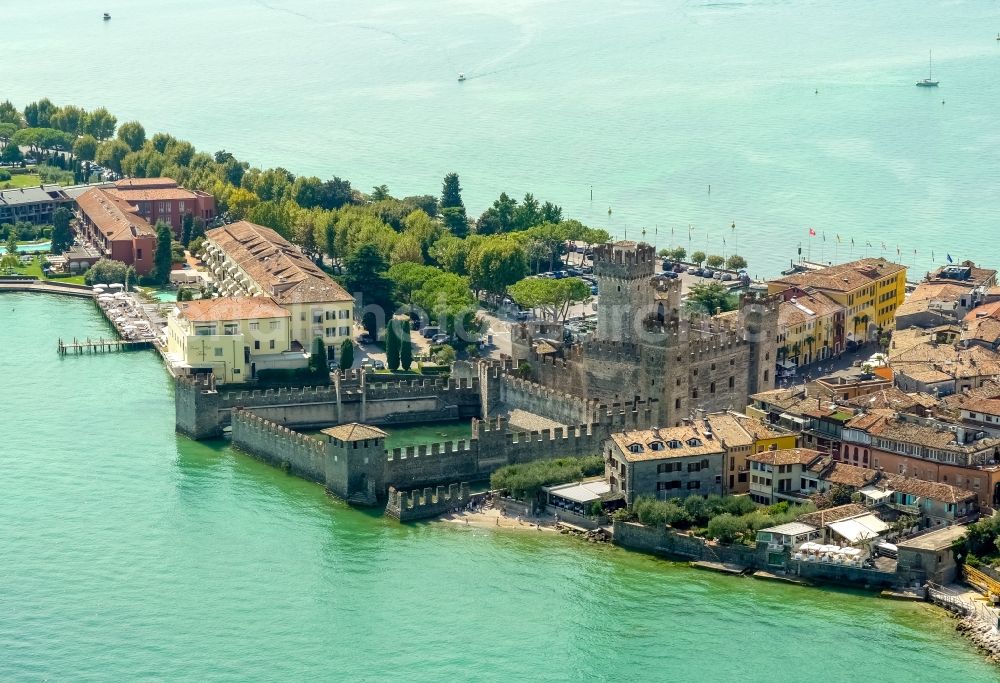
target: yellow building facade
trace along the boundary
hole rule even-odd
[[[311,351],[316,337],[321,338],[326,348],[328,361],[333,361],[344,339],[353,339],[354,298],[297,248],[271,229],[244,221],[207,231],[204,245],[203,258],[224,296],[267,296],[290,314],[289,325],[291,340],[299,345],[303,351]]]
[[[308,365],[308,354],[291,350],[290,313],[268,297],[224,297],[220,298],[178,303],[168,317],[167,340],[167,359],[177,373],[188,374],[213,373],[219,382],[225,384],[253,382],[259,371],[269,369],[296,369]]]
[[[906,267],[881,258],[866,258],[824,268],[794,274],[768,282],[768,294],[778,294],[792,288],[811,288],[822,293],[844,308],[845,340],[871,339],[873,330],[879,329],[884,331],[893,329],[895,311],[905,300]]]

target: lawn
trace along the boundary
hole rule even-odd
[[[41,280],[49,280],[55,282],[61,282],[84,285],[84,275],[80,275],[63,277],[46,277],[43,273],[41,267],[41,261],[37,256],[29,264],[13,269],[19,274],[33,276]]]
[[[40,184],[40,176],[36,174],[22,174],[18,175],[12,175],[11,180],[7,181],[0,181],[0,189],[4,189],[19,188],[37,186]]]

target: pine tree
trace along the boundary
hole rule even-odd
[[[400,327],[400,365],[404,371],[409,371],[412,364],[412,345],[410,339],[410,321],[403,321]]]
[[[386,328],[385,343],[387,361],[387,366],[390,370],[394,371],[398,369],[400,365],[400,321],[392,318]]]

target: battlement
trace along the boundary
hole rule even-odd
[[[409,380],[390,382],[366,383],[366,397],[373,400],[438,395],[461,392],[466,393],[479,393],[479,378],[436,378],[435,379]]]
[[[745,293],[740,298],[740,305],[741,311],[748,308],[755,309],[759,311],[767,311],[777,314],[780,304],[784,300],[780,293],[772,295]]]
[[[336,387],[332,386],[298,387],[286,387],[228,392],[222,394],[223,402],[238,405],[258,399],[268,398],[277,400],[285,399],[291,402],[302,402],[318,398],[322,400],[335,400],[336,394]]]
[[[475,437],[469,440],[438,442],[416,446],[398,447],[387,452],[387,460],[392,461],[401,461],[409,459],[433,457],[437,456],[470,455],[475,451]]]
[[[199,389],[203,391],[216,391],[216,382],[214,374],[209,373],[207,374],[181,375],[176,376],[175,382],[185,388],[195,389]]]
[[[314,455],[321,456],[325,454],[326,445],[322,441],[295,431],[277,423],[258,416],[247,410],[237,408],[232,411],[232,423],[234,434],[238,428],[241,433],[240,440],[245,441],[247,432],[253,432],[259,435],[269,435],[279,438],[289,447],[301,447],[309,451]]]
[[[459,484],[453,483],[447,486],[427,487],[409,492],[396,490],[393,486],[389,488],[388,501],[386,508],[386,514],[402,522],[433,517],[454,508],[465,506],[471,499],[467,481]]]
[[[597,245],[594,249],[594,275],[600,278],[613,278],[634,280],[640,278],[649,278],[654,274],[656,258],[655,247],[646,243],[637,243],[629,241],[620,241],[612,243]]]

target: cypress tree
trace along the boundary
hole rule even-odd
[[[400,326],[400,365],[404,371],[409,371],[412,364],[412,345],[410,339],[410,321],[404,321]]]
[[[390,370],[394,371],[398,369],[400,365],[400,322],[392,318],[389,322],[386,328],[385,343],[387,362],[387,366]]]
[[[154,258],[154,276],[157,284],[164,285],[169,282],[170,273],[172,265],[172,240],[173,234],[170,226],[160,221],[157,225],[157,241]]]
[[[354,351],[352,339],[344,339],[341,343],[340,350],[339,367],[343,372],[349,369],[353,366],[354,360]]]

